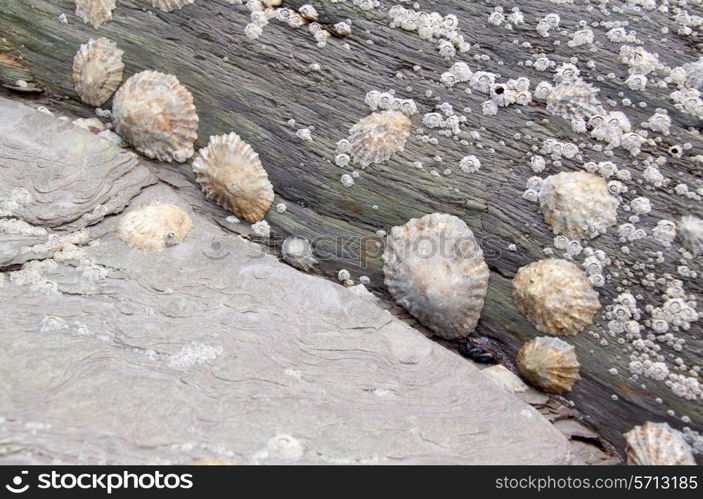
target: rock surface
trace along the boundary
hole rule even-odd
[[[165,183],[158,183],[136,157],[81,129],[11,101],[0,99],[0,115],[10,118],[0,129],[0,169],[3,173],[2,200],[20,180],[34,200],[14,213],[47,230],[48,236],[19,236],[0,233],[4,271],[0,275],[0,463],[187,463],[202,457],[245,463],[460,463],[543,464],[568,462],[568,441],[534,409],[491,383],[476,367],[340,285],[299,272],[269,257],[259,246],[221,229]],[[185,242],[158,253],[132,249],[114,236],[120,215],[157,200],[175,204],[190,212],[195,225]],[[38,153],[34,139],[41,136],[43,157],[54,151],[64,171],[26,159]],[[75,243],[45,245],[28,255],[19,248],[58,237]],[[98,203],[108,208],[98,217],[90,215]],[[69,237],[87,227],[88,237]]]

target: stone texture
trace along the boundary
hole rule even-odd
[[[0,167],[9,179],[22,179],[29,186],[54,185],[62,192],[47,196],[20,213],[27,221],[66,235],[89,224],[90,241],[68,255],[48,249],[33,262],[0,272],[0,463],[188,463],[200,458],[246,463],[497,463],[506,464],[567,463],[569,444],[536,410],[489,382],[476,367],[340,285],[296,271],[266,254],[258,245],[225,231],[165,182],[150,186],[154,179],[135,157],[84,131],[6,100],[0,100],[0,114],[10,116],[16,126],[3,126],[0,131]],[[163,251],[146,252],[130,248],[114,236],[121,214],[157,200],[175,204],[190,212],[195,226],[184,242]],[[72,155],[61,164],[76,169],[75,182],[60,182],[27,159],[37,152],[34,136],[41,136],[44,149]],[[1,254],[32,241],[0,233]],[[92,218],[88,215],[99,202],[117,216]],[[90,169],[95,175],[77,175],[79,166]],[[17,277],[33,267],[36,271],[23,281]]]

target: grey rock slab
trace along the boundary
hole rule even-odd
[[[0,98],[0,194],[0,210],[4,216],[16,216],[33,225],[69,230],[82,228],[100,221],[104,216],[121,211],[143,187],[155,183],[155,179],[134,153],[121,149],[105,139],[96,139],[95,135],[66,121],[60,120],[22,104],[4,98]]]
[[[185,242],[157,253],[132,249],[113,234],[120,217],[108,217],[89,229],[91,241],[67,257],[31,262],[21,270],[5,272],[0,283],[0,463],[188,463],[199,458],[215,458],[241,463],[567,463],[569,442],[533,408],[495,386],[471,364],[340,285],[293,270],[265,253],[259,246],[227,232],[194,211],[170,186],[160,184],[146,188],[130,202],[126,212],[157,200],[179,204],[193,216],[194,226]]]

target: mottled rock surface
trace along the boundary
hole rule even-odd
[[[242,463],[566,463],[568,441],[534,409],[491,383],[476,367],[338,284],[298,272],[264,253],[259,246],[221,229],[164,183],[155,184],[148,170],[134,156],[85,131],[15,103],[0,98],[0,114],[18,123],[0,130],[0,166],[4,183],[18,178],[37,201],[16,214],[68,241],[71,234],[89,224],[87,237],[66,245],[49,245],[23,266],[13,265],[0,274],[0,463],[187,463],[199,458],[214,457]],[[184,242],[160,252],[135,251],[114,236],[120,215],[157,200],[178,205],[190,213],[195,226]],[[27,159],[37,152],[31,138],[41,136],[44,152],[58,151],[72,183]],[[18,243],[17,236],[0,233],[0,255],[10,255],[9,248],[42,242],[45,236],[28,236]],[[99,219],[88,216],[98,201],[109,208]],[[39,196],[52,181],[57,194]],[[6,257],[5,264],[26,261]]]

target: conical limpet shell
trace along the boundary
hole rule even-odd
[[[698,255],[703,254],[703,220],[694,216],[683,216],[680,221],[678,233],[684,247],[697,257]]]
[[[581,379],[579,372],[580,366],[573,346],[558,338],[550,337],[537,337],[525,344],[520,350],[517,357],[517,364],[520,374],[534,385],[549,393],[563,393],[571,391],[573,384]]]
[[[513,299],[517,307],[535,326],[539,331],[557,335],[575,335],[593,323],[593,318],[600,308],[599,295],[593,288],[592,284],[586,275],[576,264],[562,259],[551,258],[533,262],[519,269],[513,280]]]
[[[117,89],[122,80],[124,67],[122,60],[123,51],[119,49],[115,43],[106,38],[100,38],[96,40],[91,40],[80,47],[74,59],[73,70],[73,79],[76,92],[83,102],[96,107],[106,103]]]
[[[112,20],[112,12],[116,7],[116,0],[75,0],[76,10],[76,15],[82,19],[84,23],[89,23],[96,29],[106,22]]]
[[[285,261],[294,267],[307,272],[313,269],[315,265],[320,262],[314,257],[312,248],[308,240],[301,237],[292,236],[285,239],[282,246],[282,254]]]
[[[373,163],[381,163],[397,152],[402,151],[410,134],[411,122],[410,118],[401,112],[397,111],[384,111],[382,112],[375,112],[363,118],[351,128],[349,140],[351,144],[353,159],[364,168]]]
[[[673,429],[666,423],[659,423],[647,422],[640,426],[636,426],[624,435],[627,443],[626,447],[627,461],[630,465],[696,465],[692,450],[679,431]]]
[[[118,231],[118,237],[132,247],[145,250],[161,250],[168,246],[172,246],[185,240],[192,227],[191,217],[183,210],[176,205],[157,202],[127,213],[120,221]]]
[[[186,5],[194,3],[194,0],[149,0],[152,6],[159,9],[164,12],[169,12],[183,7]]]
[[[199,156],[193,161],[193,170],[196,174],[196,178],[207,198],[214,201],[240,218],[252,223],[262,220],[273,202],[274,191],[257,153],[234,132],[227,135],[211,137],[208,146],[199,151]]]
[[[473,331],[480,317],[488,287],[489,270],[483,258],[483,254],[472,232],[463,221],[452,215],[435,213],[418,219],[412,219],[404,225],[392,229],[383,255],[385,283],[392,296],[424,325],[430,328],[439,336],[449,339],[465,337]]]
[[[138,151],[150,158],[168,162],[173,161],[184,162],[194,154],[193,144],[197,138],[198,118],[191,93],[181,85],[176,77],[153,71],[144,71],[129,78],[117,92],[113,100],[112,117],[116,132]]]
[[[602,177],[586,172],[563,172],[549,177],[542,183],[539,194],[540,207],[546,222],[552,227],[554,234],[562,234],[572,239],[582,239],[593,238],[605,232],[607,228],[617,223],[617,209],[619,201],[608,192],[607,184]]]

